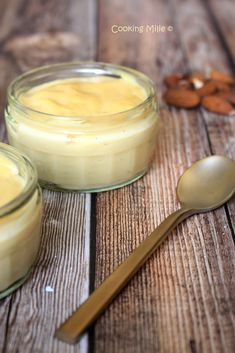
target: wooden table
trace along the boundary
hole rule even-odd
[[[77,345],[70,346],[53,338],[54,330],[128,255],[166,216],[179,207],[175,193],[176,181],[186,167],[198,159],[211,154],[221,154],[235,158],[235,118],[210,114],[203,110],[177,110],[160,103],[161,130],[153,164],[149,173],[137,182],[121,189],[94,195],[51,192],[44,190],[44,212],[42,241],[39,258],[34,271],[25,285],[0,303],[0,353],[68,353],[72,352],[95,353],[231,353],[235,351],[235,270],[234,252],[235,204],[234,199],[216,211],[193,217],[179,226],[161,246],[89,332],[85,334]],[[158,86],[160,99],[163,88],[163,75],[176,71],[200,70],[205,71],[214,68],[227,72],[234,70],[235,44],[234,1],[165,0],[98,0],[60,0],[0,0],[0,85],[1,115],[0,140],[6,141],[3,113],[8,83],[19,73],[42,64],[74,60],[95,60],[118,63],[139,69],[151,76]],[[173,26],[172,31],[153,33],[124,32],[112,33],[112,25],[153,25]],[[47,291],[49,285],[53,291]]]

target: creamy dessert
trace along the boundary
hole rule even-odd
[[[92,77],[70,79],[65,79],[57,80],[44,84],[42,84],[23,93],[19,97],[19,101],[25,106],[40,112],[47,114],[51,114],[55,116],[76,117],[93,117],[93,125],[99,124],[99,116],[106,114],[112,115],[133,108],[141,103],[147,98],[146,91],[137,83],[126,79],[116,78],[105,76]]]
[[[42,207],[41,200],[41,195],[37,183],[37,178],[33,174],[34,170],[29,163],[12,148],[0,143],[0,270],[0,299],[8,294],[22,283],[27,275],[36,257],[39,245],[40,239],[41,211]]]
[[[1,207],[13,200],[16,197],[20,194],[24,187],[25,182],[24,182],[23,178],[19,175],[17,166],[10,159],[5,156],[0,154],[0,207]]]
[[[158,119],[156,104],[155,90],[151,81],[144,75],[132,70],[113,65],[95,64],[78,64],[57,65],[39,69],[31,73],[26,74],[14,82],[10,87],[9,101],[6,111],[6,120],[9,140],[11,144],[27,154],[36,164],[40,180],[44,186],[53,188],[86,191],[100,191],[115,188],[129,183],[137,179],[147,171],[155,148]]]

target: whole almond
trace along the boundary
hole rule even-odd
[[[203,97],[202,102],[202,106],[208,110],[208,111],[212,112],[226,115],[232,112],[233,108],[231,104],[225,99],[221,97],[213,95],[208,95],[210,96]]]
[[[202,87],[197,90],[198,95],[201,97],[208,95],[210,95],[216,92],[217,90],[216,85],[211,81],[207,81]]]
[[[216,80],[212,80],[209,82],[212,82],[215,87],[216,87],[217,91],[230,91],[231,88],[229,84],[225,82]]]
[[[179,108],[193,108],[199,105],[200,101],[200,98],[196,92],[192,90],[184,89],[171,89],[167,90],[164,96],[164,100],[169,104],[175,106]]]
[[[165,77],[165,84],[168,86],[166,87],[172,88],[177,86],[179,82],[183,77],[183,75],[181,74],[176,73],[176,74],[169,75]]]
[[[216,95],[219,96],[225,99],[229,102],[233,104],[234,106],[235,104],[235,91],[224,91],[220,92]]]
[[[222,81],[231,85],[235,83],[235,81],[233,77],[231,75],[227,74],[224,73],[217,70],[212,70],[210,74],[210,78],[213,80],[215,80]]]

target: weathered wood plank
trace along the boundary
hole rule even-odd
[[[9,83],[17,74],[17,70],[8,59],[8,58],[3,55],[0,54],[0,73],[1,71],[0,78],[0,105],[1,109],[0,116],[0,141],[6,141],[6,131],[4,123],[4,108],[6,101],[6,93],[7,87]]]
[[[183,48],[188,61],[188,65],[191,70],[198,70],[203,63],[203,69],[208,71],[214,68],[232,74],[233,67],[230,66],[231,62],[223,49],[223,46],[217,36],[213,24],[209,20],[209,15],[200,1],[188,1],[186,4],[179,0],[174,0],[172,3],[172,11],[179,11],[179,16],[175,17],[176,28],[180,37]],[[207,130],[210,146],[211,153],[225,155],[235,160],[235,117],[223,116],[210,113],[202,109],[201,112]],[[226,208],[232,225],[231,230],[234,235],[235,227],[235,203],[231,200]],[[231,21],[231,17],[228,10],[231,10],[231,2],[225,0],[224,5],[228,13],[228,22],[231,30],[230,35],[234,34],[235,26]],[[221,12],[224,14],[220,17],[221,29],[225,24],[225,13]],[[225,30],[222,41],[226,41],[227,32]],[[191,25],[189,30],[184,30],[189,22]],[[217,2],[211,2],[212,5]],[[204,40],[206,35],[207,41]]]
[[[33,34],[37,34],[32,50],[24,53],[25,58],[33,55],[38,48],[37,44],[41,44],[41,51],[38,50],[39,59],[43,55],[45,60],[47,56],[50,63],[54,60],[52,50],[57,48],[55,44],[60,48],[63,45],[74,54],[68,55],[67,60],[75,59],[84,60],[94,58],[96,51],[96,36],[94,35],[96,28],[96,10],[96,3],[90,0],[86,1],[80,1],[68,0],[64,2],[55,0],[46,1],[31,0],[33,1],[23,0],[3,0],[0,5],[0,17],[1,27],[0,42],[9,45],[9,42],[17,38],[20,40],[22,36],[27,35],[26,43],[20,42],[22,51],[34,38]],[[49,38],[49,34],[53,34],[57,35],[61,33],[66,33],[79,42],[74,48],[67,37],[67,42],[59,38],[57,43],[53,42],[53,38]],[[54,55],[56,61],[66,59],[66,53],[59,52],[59,56],[57,51]],[[42,43],[43,40],[46,41],[45,33],[51,42],[49,47],[42,47],[47,43]],[[19,59],[19,50],[17,53],[17,59]],[[31,66],[35,64],[31,62]],[[40,65],[43,63],[40,60]],[[35,55],[34,59],[37,59]]]
[[[234,11],[234,0],[224,0],[223,2],[211,0],[209,0],[207,3],[208,8],[211,13],[213,22],[216,30],[225,49],[228,53],[234,70],[235,58],[235,48],[234,44],[235,40],[235,34]]]
[[[90,216],[91,200],[90,195],[60,193],[44,191],[44,213],[42,239],[39,257],[34,270],[26,284],[20,289],[0,303],[0,352],[20,353],[35,352],[41,353],[78,352],[86,353],[88,349],[88,338],[85,334],[79,344],[73,347],[62,343],[53,338],[54,331],[58,326],[89,294],[89,275],[90,265],[89,261],[90,245]],[[3,107],[5,100],[6,88],[12,78],[22,71],[39,65],[68,60],[74,60],[93,59],[95,55],[95,29],[94,25],[95,7],[95,1],[91,0],[79,2],[72,0],[66,2],[52,0],[45,2],[20,0],[1,1],[0,10],[1,33],[0,38],[0,89],[1,109],[0,140],[5,139],[5,128],[3,122]],[[53,292],[46,292],[47,285],[53,288]]]
[[[234,302],[234,283],[231,279],[234,272],[234,246],[225,210],[221,209],[211,213],[193,217],[177,228],[110,307],[96,325],[96,352],[131,352],[135,353],[142,352],[175,352],[232,352],[234,345],[234,318],[233,314]],[[155,157],[151,170],[145,177],[132,185],[116,191],[97,195],[97,233],[96,286],[100,283],[167,215],[178,207],[175,194],[175,187],[178,178],[185,168],[196,160],[211,153],[204,119],[200,111],[178,111],[163,106],[161,110],[162,125]],[[176,25],[174,18],[179,17],[179,11],[171,12],[172,5],[162,1],[146,1],[144,5],[139,1],[114,1],[102,0],[100,12],[99,45],[99,59],[103,61],[112,61],[139,68],[151,76],[157,82],[161,92],[163,76],[167,73],[190,68],[187,55],[184,55],[185,48],[181,44],[182,31],[186,32],[190,30],[195,8],[191,6],[187,24],[179,31],[175,27],[172,33],[134,33],[130,32],[114,34],[110,30],[113,24],[124,25],[134,24],[138,25],[151,24]],[[200,35],[200,41],[195,38],[191,46],[203,46],[205,41]],[[212,61],[214,46],[219,45],[216,40],[206,54]],[[198,67],[203,65],[199,49],[196,54]],[[203,21],[210,21],[204,10]],[[218,62],[227,59],[220,57],[216,57]],[[202,30],[199,25],[196,31]]]
[[[235,33],[234,10],[234,2],[231,0],[227,0],[222,2],[214,1],[209,1],[207,5],[213,21],[215,29],[220,37],[221,44],[227,52],[231,69],[234,74],[235,66]],[[234,119],[227,118],[222,120],[213,118],[214,124],[210,125],[210,117],[207,116],[206,118],[208,126],[210,133],[213,137],[213,148],[216,153],[224,153],[228,155],[235,159],[235,123]],[[235,229],[235,203],[230,202],[229,204],[228,211],[227,211],[230,216],[231,222],[233,229]],[[234,233],[234,242],[235,240],[235,231]],[[223,136],[221,139],[221,133]]]

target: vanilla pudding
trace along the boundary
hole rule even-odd
[[[114,65],[95,63],[72,63],[45,67],[25,74],[12,83],[9,89],[8,104],[6,111],[6,121],[9,140],[11,144],[28,155],[36,165],[41,183],[46,187],[63,190],[75,190],[91,192],[107,190],[125,185],[139,178],[147,171],[154,152],[158,122],[155,91],[153,84],[146,76],[134,70]]]
[[[17,166],[8,158],[0,153],[0,207],[1,207],[8,203],[18,196],[24,188],[25,182],[21,176],[19,175]]]
[[[0,270],[0,299],[10,293],[22,283],[27,275],[36,257],[39,245],[40,239],[41,211],[42,207],[41,200],[41,194],[37,184],[36,170],[31,166],[29,161],[22,156],[14,149],[4,144],[0,143]]]

